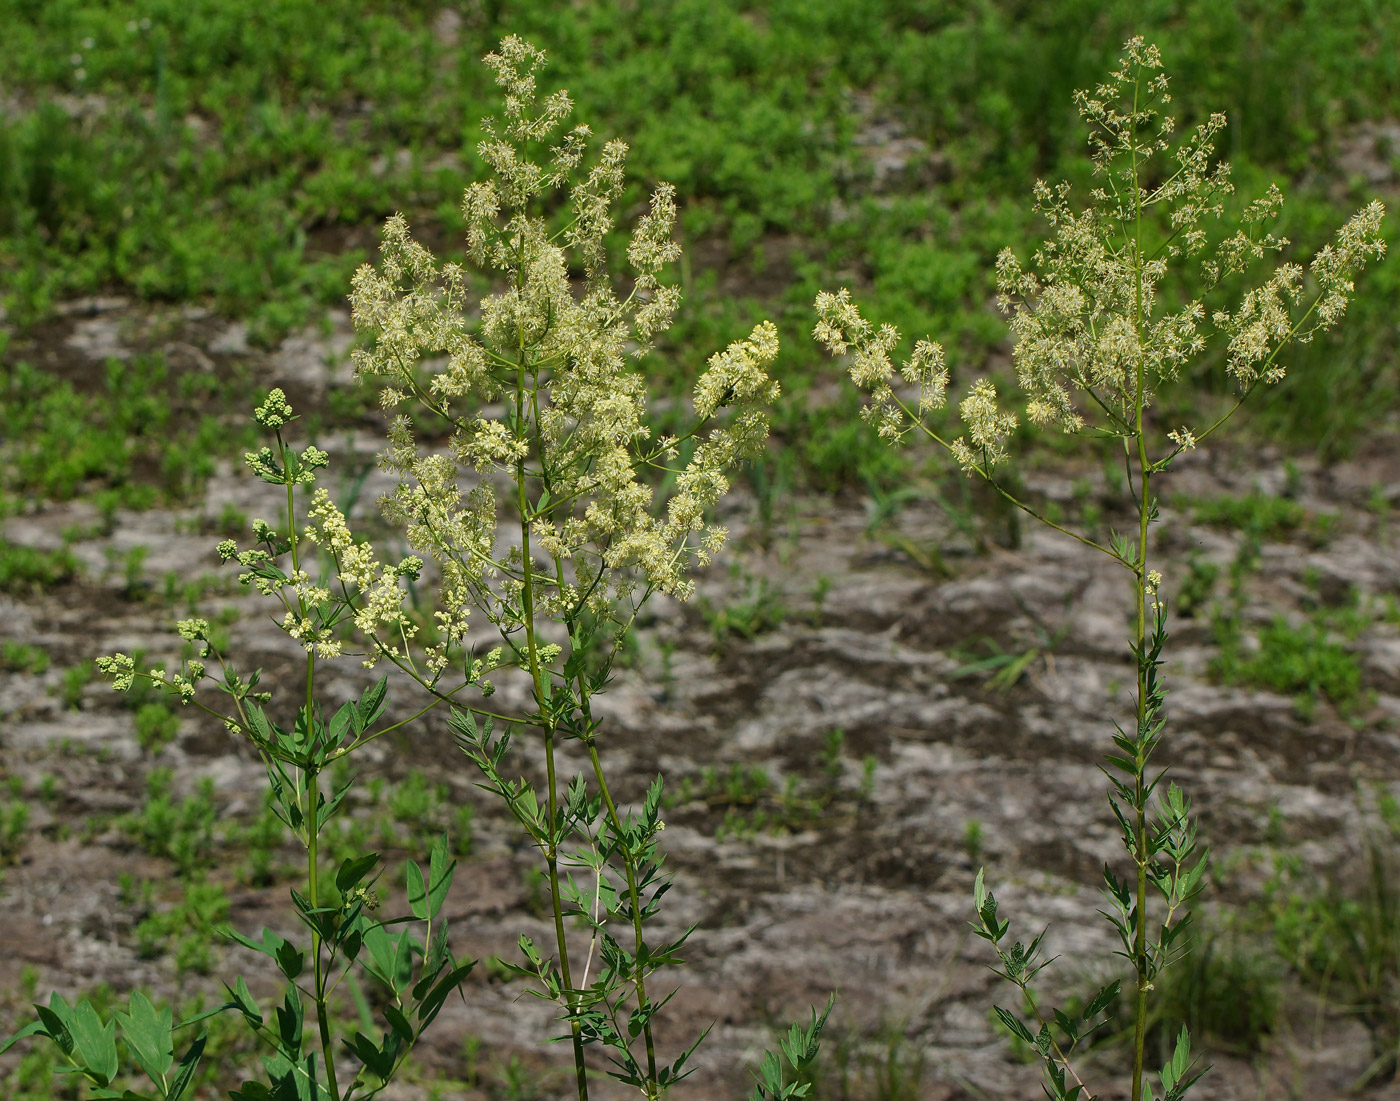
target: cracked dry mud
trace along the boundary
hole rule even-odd
[[[933,504],[911,504],[893,522],[914,547],[944,545],[951,576],[935,576],[868,530],[859,495],[780,501],[772,531],[759,531],[754,501],[740,490],[724,506],[734,540],[689,606],[657,600],[640,632],[638,657],[602,698],[605,760],[626,796],[636,798],[659,771],[674,791],[706,767],[737,763],[829,788],[825,807],[785,831],[715,837],[724,809],[695,795],[669,809],[662,841],[677,882],[663,906],[661,936],[695,924],[678,993],[657,1028],[665,1052],[715,1023],[677,1099],[738,1097],[775,1028],[838,991],[831,1037],[880,1044],[896,1033],[903,1058],[923,1057],[922,1096],[933,1100],[1039,1097],[1036,1069],[1017,1060],[989,1022],[989,1006],[1011,996],[987,968],[991,953],[968,930],[975,863],[984,863],[1014,929],[1028,936],[1048,923],[1054,990],[1084,992],[1110,968],[1116,940],[1097,912],[1102,865],[1123,855],[1096,763],[1132,707],[1127,583],[1083,546],[1026,524],[1019,548],[976,555]],[[0,887],[5,934],[0,970],[7,1030],[22,1009],[21,971],[37,968],[39,991],[142,985],[171,997],[219,991],[218,976],[243,973],[266,994],[274,984],[264,959],[230,948],[208,976],[176,976],[170,958],[140,959],[132,931],[144,911],[121,896],[121,873],[157,881],[156,908],[169,904],[173,866],[145,855],[110,824],[82,843],[84,820],[138,809],[152,764],[174,768],[177,795],[210,777],[224,823],[257,811],[265,781],[256,757],[208,718],[186,711],[177,741],[152,761],[104,683],[88,685],[78,710],[65,710],[54,692],[66,666],[117,649],[173,656],[175,608],[123,596],[104,549],[149,545],[145,577],[218,571],[212,536],[187,534],[190,516],[215,517],[229,502],[254,516],[273,511],[264,486],[227,467],[193,510],[119,514],[110,536],[76,545],[87,575],[46,593],[0,598],[0,636],[45,647],[54,661],[45,674],[0,673],[0,740],[5,775],[18,777],[34,810],[29,835]],[[1169,734],[1160,758],[1194,800],[1220,876],[1203,909],[1216,913],[1257,900],[1273,850],[1291,850],[1320,878],[1356,859],[1361,828],[1354,789],[1358,779],[1400,780],[1400,632],[1378,620],[1358,637],[1369,704],[1349,723],[1323,703],[1305,720],[1287,696],[1213,681],[1211,628],[1203,616],[1172,619],[1167,668]],[[548,939],[524,874],[534,861],[434,716],[403,737],[367,749],[360,773],[395,779],[421,768],[476,808],[476,839],[446,905],[458,955],[509,957],[521,932]],[[1326,543],[1265,542],[1246,614],[1253,624],[1354,584],[1365,597],[1400,592],[1400,566],[1365,505],[1374,485],[1400,485],[1400,456],[1381,448],[1328,469],[1299,460],[1293,486],[1303,507],[1341,515]],[[1214,1070],[1195,1091],[1200,1100],[1339,1097],[1368,1060],[1362,1027],[1286,985],[1282,1024],[1257,1058],[1213,1052]],[[541,1097],[563,1097],[562,1048],[538,1044],[555,1030],[548,1007],[477,969],[431,1031],[423,1062],[459,1074],[463,1037],[475,1035],[496,1065],[515,1055],[543,1071]],[[198,316],[172,326],[191,369],[216,369],[230,357],[250,357],[261,382],[285,386],[303,407],[339,381],[348,329],[340,316],[327,337],[308,331],[261,358],[236,333]],[[1282,460],[1202,449],[1181,461],[1166,492],[1204,497],[1280,487]],[[264,602],[237,592],[210,605],[239,607],[232,648],[243,667],[262,665],[275,693],[290,684],[301,650],[270,623]],[[143,318],[121,305],[45,334],[65,366],[125,351]],[[1159,558],[1171,598],[1192,554],[1227,565],[1241,538],[1165,509]],[[776,630],[717,646],[703,611],[752,591],[751,578],[766,578],[788,609]],[[229,888],[234,926],[292,933],[285,882],[263,890],[237,886],[227,851],[211,875]],[[960,672],[979,638],[1022,651],[1044,634],[1059,638],[1006,693]],[[93,522],[92,507],[76,503],[9,518],[7,539],[52,548],[68,526]],[[1095,467],[1067,472],[1063,464],[1026,475],[1030,491],[1069,502],[1072,481],[1083,478],[1112,518],[1112,499]],[[333,473],[364,466],[377,445],[370,429],[329,440]],[[351,697],[373,676],[347,660],[324,683],[330,701]],[[825,737],[844,730],[843,761],[833,778],[820,761]],[[501,710],[524,706],[523,686],[505,679],[495,701]],[[368,516],[383,478],[370,470],[356,512]],[[392,714],[405,714],[414,697],[391,680]],[[46,773],[58,778],[55,799],[32,798]],[[424,1085],[405,1083],[383,1096],[426,1097]],[[980,825],[980,853],[968,853],[968,823]],[[1086,1061],[1112,1067],[1119,1048]],[[863,790],[862,758],[876,761]],[[352,795],[351,815],[370,810]]]

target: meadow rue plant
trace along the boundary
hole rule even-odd
[[[673,963],[689,932],[665,944],[648,941],[645,929],[670,881],[661,873],[659,777],[633,812],[621,809],[602,763],[606,735],[591,700],[608,683],[619,648],[645,602],[658,591],[685,600],[695,590],[686,570],[709,562],[727,536],[705,516],[729,487],[729,471],[762,451],[778,386],[766,373],[778,353],[777,329],[767,322],[710,359],[694,388],[694,425],[685,435],[654,438],[645,423],[646,387],[634,364],[669,325],[680,296],[659,274],[680,252],[671,235],[677,211],[670,186],[657,187],[626,248],[629,286],[620,291],[606,265],[612,204],[622,192],[626,145],[609,140],[588,168],[589,128],[563,129],[572,104],[562,91],[540,99],[535,80],[545,55],[515,36],[486,59],[506,97],[503,118],[486,121],[479,151],[492,176],[468,188],[463,204],[469,255],[497,288],[479,301],[479,318],[466,310],[467,277],[457,265],[437,262],[396,215],[385,227],[379,270],[367,265],[355,274],[351,299],[356,326],[374,340],[354,355],[358,373],[381,383],[381,404],[395,413],[383,465],[401,479],[383,509],[439,574],[439,603],[425,660],[416,666],[397,645],[378,650],[438,699],[451,699],[475,678],[466,655],[470,617],[477,612],[495,631],[487,664],[513,666],[528,676],[533,709],[515,719],[466,703],[450,719],[462,746],[541,854],[550,893],[554,943],[545,948],[522,936],[523,974],[558,1005],[573,1044],[578,1095],[588,1096],[583,1047],[604,1044],[619,1078],[653,1099],[682,1077],[694,1043],[668,1064],[658,1056],[648,979]],[[505,773],[511,735],[492,736],[493,721],[530,728],[545,774],[543,789]],[[588,759],[588,772],[565,784],[557,771],[559,745],[576,741]],[[420,446],[410,409],[449,436],[446,452]],[[649,470],[674,476],[674,492],[662,502],[645,478]],[[554,192],[562,192],[562,212],[552,225],[545,213]],[[451,688],[447,672],[461,665],[463,685]]]
[[[644,419],[648,391],[635,365],[669,323],[680,297],[659,275],[676,257],[673,189],[661,184],[629,239],[625,294],[606,267],[612,204],[622,191],[626,145],[608,141],[588,168],[589,128],[562,129],[572,106],[563,91],[539,99],[535,80],[545,55],[514,36],[486,58],[505,96],[503,118],[487,121],[479,151],[491,177],[466,190],[467,252],[495,288],[469,310],[467,271],[434,259],[397,215],[385,226],[380,265],[356,272],[351,299],[356,326],[373,339],[354,355],[359,376],[377,381],[392,419],[382,465],[400,480],[380,505],[416,553],[391,562],[355,536],[329,492],[315,485],[328,454],[287,441],[295,412],[278,388],[253,413],[272,441],[245,458],[255,476],[284,490],[278,524],[254,519],[252,546],[225,539],[216,550],[242,582],[281,606],[276,621],[305,651],[303,693],[286,727],[263,707],[271,701],[217,649],[205,619],[181,620],[176,632],[195,653],[171,671],[116,653],[98,662],[120,692],[142,679],[218,717],[262,756],[278,815],[306,849],[306,889],[291,896],[310,943],[300,947],[265,929],[260,941],[231,930],[230,938],[272,958],[288,983],[281,1006],[267,1018],[240,977],[225,1002],[269,1049],[265,1081],[244,1082],[234,1100],[358,1101],[382,1091],[473,964],[454,960],[441,910],[455,869],[446,835],[433,846],[427,868],[406,864],[407,917],[378,918],[377,853],[346,857],[329,885],[320,864],[320,837],[354,782],[324,792],[321,774],[368,744],[447,702],[457,740],[540,853],[548,885],[552,944],[520,937],[521,964],[509,966],[557,1006],[572,1042],[577,1096],[589,1096],[585,1046],[606,1048],[616,1077],[653,1100],[682,1078],[701,1034],[669,1062],[660,1057],[653,1019],[664,1003],[646,985],[660,969],[674,966],[691,930],[662,943],[646,934],[670,881],[662,870],[659,777],[631,810],[618,800],[602,763],[607,731],[592,707],[643,604],[658,591],[685,600],[695,589],[687,571],[719,552],[727,532],[707,519],[736,466],[762,450],[779,385],[766,374],[779,349],[769,322],[710,358],[694,389],[694,425],[683,435],[654,438]],[[57,994],[15,1038],[44,1034],[103,1097],[178,1099],[187,1090],[206,1042],[201,1032],[175,1063],[175,1035],[210,1014],[179,1023],[136,993],[129,1013],[103,1023],[88,1000],[72,1008]],[[387,675],[329,716],[316,697],[321,663],[353,656],[369,667],[390,663],[427,694],[410,718],[385,723]],[[381,1025],[338,1037],[332,993],[352,971],[384,989]],[[526,729],[545,776],[543,785],[507,775],[511,735],[492,735],[493,723]],[[522,716],[488,710],[494,670],[514,670],[527,678],[532,704]],[[783,1049],[794,1072],[811,1063],[827,1013],[814,1014]],[[156,1092],[120,1091],[115,1028]],[[802,1096],[769,1055],[755,1097]],[[563,741],[578,742],[588,770],[565,782],[557,759]],[[449,434],[445,451],[420,444],[412,414]],[[406,603],[409,582],[422,581],[437,597],[427,614]],[[230,698],[226,711],[208,706],[198,692],[207,679]],[[661,500],[646,477],[653,471],[674,477],[672,493]],[[490,632],[484,657],[470,632],[474,618]],[[555,226],[546,217],[555,191],[566,201]],[[421,921],[424,935],[391,929]]]
[[[1126,877],[1106,866],[1106,911],[1131,966],[1135,1021],[1131,1098],[1176,1101],[1202,1073],[1191,1068],[1189,1036],[1184,1028],[1156,1087],[1144,1077],[1144,1049],[1153,981],[1183,952],[1190,900],[1200,891],[1206,864],[1186,796],[1151,763],[1166,726],[1160,668],[1167,636],[1161,573],[1150,564],[1150,526],[1159,519],[1156,483],[1179,455],[1212,435],[1256,389],[1284,377],[1283,351],[1335,325],[1344,315],[1358,270],[1384,252],[1381,203],[1373,202],[1354,216],[1306,267],[1284,261],[1262,283],[1240,291],[1234,288],[1257,264],[1289,243],[1265,229],[1284,201],[1276,186],[1243,209],[1234,228],[1219,233],[1232,187],[1229,166],[1213,155],[1226,118],[1216,113],[1183,138],[1175,139],[1167,79],[1157,49],[1134,37],[1105,83],[1075,95],[1079,113],[1089,127],[1095,185],[1083,206],[1074,205],[1069,184],[1036,183],[1032,202],[1051,232],[1027,266],[1008,248],[997,259],[998,304],[1010,317],[1016,373],[1029,421],[1121,448],[1137,518],[1136,530],[1103,543],[1050,520],[998,482],[996,469],[1009,462],[1018,416],[1000,407],[994,383],[979,379],[958,407],[964,434],[945,440],[925,422],[926,414],[944,406],[949,377],[941,347],[921,340],[896,372],[890,356],[901,340],[896,329],[867,322],[846,290],[817,295],[815,338],[836,356],[851,353],[850,376],[871,398],[862,413],[887,441],[902,442],[917,430],[950,453],[961,468],[1037,519],[1107,556],[1127,571],[1136,623],[1130,646],[1137,666],[1136,712],[1128,726],[1115,723],[1114,750],[1105,756],[1110,804],[1129,860]],[[1028,985],[1048,961],[1041,956],[1045,934],[1006,946],[1010,928],[980,870],[975,882],[976,931],[996,949],[999,973],[1021,991],[1024,1013],[995,1008],[1002,1023],[1042,1057],[1048,1096],[1073,1101],[1094,1096],[1070,1062],[1076,1046],[1095,1029],[1120,993],[1117,980],[1100,990],[1079,1013],[1044,1010]],[[1240,387],[1236,401],[1208,425],[1174,427],[1163,435],[1148,413],[1155,397],[1214,344],[1222,344],[1225,369]],[[1171,275],[1190,263],[1197,267],[1202,292],[1181,304],[1164,292]]]
[[[266,1014],[242,977],[224,985],[230,999],[216,1009],[178,1023],[138,991],[105,1023],[87,998],[72,1006],[57,993],[5,1047],[30,1034],[47,1036],[97,1097],[175,1100],[187,1094],[203,1056],[207,1035],[194,1027],[216,1013],[235,1011],[265,1051],[264,1079],[247,1080],[229,1094],[236,1101],[259,1101],[279,1097],[340,1101],[373,1097],[385,1087],[474,964],[454,960],[441,911],[456,865],[446,835],[432,847],[427,872],[410,860],[406,873],[407,915],[378,918],[379,854],[368,851],[344,857],[330,882],[320,858],[320,839],[350,790],[350,780],[328,793],[321,784],[325,770],[403,723],[385,723],[386,677],[330,714],[316,699],[319,663],[340,656],[352,622],[371,654],[394,652],[415,629],[404,610],[402,579],[423,566],[411,557],[392,567],[375,562],[373,548],[350,537],[324,490],[315,490],[307,527],[298,529],[296,494],[311,489],[329,457],[313,446],[295,450],[283,434],[296,418],[281,389],[274,389],[254,413],[254,421],[272,435],[272,443],[246,455],[247,465],[262,481],[286,488],[278,527],[256,519],[251,548],[226,539],[217,548],[221,561],[241,566],[240,581],[281,605],[281,627],[306,650],[302,694],[290,724],[280,725],[265,708],[271,694],[256,691],[261,670],[242,675],[216,645],[207,619],[179,620],[175,631],[193,653],[174,667],[141,667],[123,652],[97,659],[99,668],[122,693],[143,681],[213,715],[253,746],[265,765],[274,812],[305,849],[305,890],[291,890],[293,908],[309,939],[298,944],[266,928],[258,939],[227,929],[229,939],[271,957],[286,982],[281,1004]],[[384,1008],[378,1036],[357,1029],[338,1036],[331,995],[346,977],[382,988]],[[118,1029],[126,1057],[151,1081],[145,1093],[130,1087],[119,1058]],[[197,695],[206,680],[229,697],[224,710],[212,707]],[[304,555],[318,542],[327,546],[329,564]],[[404,925],[421,921],[422,937]]]

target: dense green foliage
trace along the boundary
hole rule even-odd
[[[1087,157],[1074,123],[1071,90],[1096,83],[1129,33],[1144,34],[1163,48],[1186,125],[1221,107],[1232,119],[1224,149],[1248,193],[1277,178],[1291,196],[1280,225],[1306,256],[1366,193],[1333,167],[1364,121],[1400,114],[1400,11],[1390,4],[1254,3],[1065,3],[806,0],[559,4],[491,2],[456,11],[425,4],[234,0],[95,4],[78,0],[2,0],[0,58],[10,104],[0,122],[0,282],[13,318],[32,323],[65,297],[112,288],[157,302],[200,301],[253,321],[253,337],[272,342],[319,305],[343,300],[352,267],[367,257],[376,226],[399,205],[426,239],[457,247],[461,189],[483,171],[475,152],[490,79],[475,60],[507,32],[526,35],[550,53],[549,86],[566,86],[604,137],[625,133],[633,144],[628,210],[661,178],[676,184],[689,260],[680,277],[690,302],[662,360],[677,386],[707,353],[764,315],[777,318],[786,340],[781,368],[791,394],[828,372],[805,339],[806,309],[823,271],[855,281],[900,330],[938,337],[960,365],[975,366],[1003,339],[1004,324],[988,306],[995,251],[1037,232],[1022,202],[1027,180],[1040,176],[1085,180]],[[1303,444],[1349,445],[1353,428],[1396,393],[1389,312],[1400,276],[1384,267],[1372,275],[1345,335],[1306,350],[1269,421]],[[857,447],[838,473],[810,455],[818,484],[861,479]]]

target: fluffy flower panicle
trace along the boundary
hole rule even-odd
[[[870,394],[870,402],[862,411],[863,418],[876,426],[882,437],[897,441],[915,422],[907,405],[896,396],[892,385],[895,369],[890,354],[900,343],[900,332],[888,324],[876,328],[863,315],[844,287],[836,293],[819,292],[814,305],[819,320],[812,334],[831,354],[840,356],[852,351],[849,373],[855,383]],[[921,339],[898,370],[903,382],[918,386],[917,417],[946,406],[949,379],[942,345]]]
[[[777,354],[777,329],[766,323],[710,360],[695,389],[694,449],[675,473],[675,495],[659,508],[642,471],[680,460],[679,437],[653,442],[645,420],[647,388],[632,364],[670,324],[681,295],[663,274],[681,253],[673,237],[677,213],[673,187],[659,184],[625,251],[634,286],[623,298],[606,268],[614,204],[622,192],[627,146],[613,139],[590,155],[588,126],[562,130],[572,104],[562,92],[541,99],[537,82],[545,55],[514,36],[486,60],[506,98],[502,118],[486,122],[479,152],[490,177],[468,187],[463,202],[469,258],[492,274],[497,289],[471,308],[462,272],[435,260],[397,215],[384,228],[380,267],[363,266],[356,274],[351,298],[355,325],[375,340],[354,354],[358,373],[380,379],[396,414],[380,464],[399,477],[398,487],[380,502],[387,519],[403,526],[411,548],[436,567],[438,633],[459,641],[473,607],[506,631],[523,616],[527,574],[536,611],[566,617],[585,605],[600,614],[633,598],[639,584],[685,596],[687,565],[710,560],[724,533],[704,517],[728,487],[728,470],[761,452],[767,433],[767,408],[779,391],[767,372]],[[368,605],[356,621],[363,627],[393,623],[404,629],[397,586],[368,575],[368,564],[354,571]],[[409,406],[446,423],[450,440],[445,451],[420,445]],[[508,538],[498,523],[495,478],[525,487],[506,507],[520,534]],[[554,189],[564,189],[571,218],[563,233],[553,235],[542,214]],[[540,141],[554,141],[547,163],[535,163],[529,147]]]
[[[1228,166],[1214,154],[1227,119],[1215,113],[1180,139],[1165,108],[1171,99],[1158,50],[1138,37],[1127,42],[1119,65],[1101,85],[1074,97],[1087,128],[1095,175],[1103,181],[1078,203],[1069,184],[1038,181],[1032,191],[1033,208],[1050,230],[1046,240],[1026,263],[1006,248],[996,259],[997,304],[1009,317],[1017,382],[1026,399],[1025,417],[1033,424],[1131,439],[1138,433],[1139,411],[1201,355],[1214,335],[1224,338],[1226,369],[1246,392],[1258,382],[1277,382],[1286,372],[1279,355],[1290,342],[1305,342],[1340,319],[1354,290],[1354,276],[1368,260],[1384,254],[1381,203],[1365,207],[1314,258],[1308,270],[1287,261],[1228,305],[1222,284],[1286,247],[1288,241],[1267,231],[1284,202],[1277,186],[1246,206],[1233,233],[1213,231],[1234,188]],[[891,356],[899,337],[891,328],[871,325],[844,291],[818,295],[815,338],[837,356],[851,351],[851,378],[872,396],[865,415],[887,439],[900,440],[917,420],[893,390]],[[945,445],[965,470],[983,472],[1004,459],[1015,417],[998,411],[990,384],[978,383],[960,407],[968,435]],[[917,351],[902,377],[923,383],[919,415],[942,404],[946,377],[941,355]],[[1171,305],[1160,291],[1174,264],[1198,263],[1211,306],[1201,299]],[[1177,452],[1193,447],[1197,437],[1187,428],[1168,435]],[[1154,158],[1172,162],[1154,170]]]

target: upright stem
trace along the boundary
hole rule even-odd
[[[520,523],[522,558],[522,616],[526,637],[529,664],[543,731],[547,776],[547,843],[545,851],[561,977],[567,998],[572,1042],[575,1060],[577,1090],[580,1101],[587,1101],[588,1091],[581,1025],[578,1016],[581,995],[573,987],[560,894],[556,829],[558,807],[555,752],[555,724],[550,708],[545,677],[539,659],[534,623],[534,574],[531,551],[529,510],[526,489],[525,459],[516,462],[515,476]],[[522,349],[517,365],[516,411],[518,432],[525,433],[525,357]]]
[[[1143,737],[1148,704],[1146,654],[1147,621],[1146,562],[1148,547],[1151,468],[1147,458],[1144,425],[1146,366],[1141,344],[1144,334],[1144,304],[1142,236],[1142,201],[1138,167],[1136,132],[1133,128],[1132,177],[1135,226],[1133,256],[1135,275],[1134,327],[1140,345],[1136,364],[1135,431],[1139,481],[1139,540],[1134,575],[1138,661],[1137,680],[1135,782],[1134,860],[1137,866],[1134,942],[1133,954],[1137,985],[1131,1101],[1141,1099],[1149,983],[1146,946],[1147,932],[1147,863],[1148,859],[1145,776],[1146,762],[1143,758]],[[1133,113],[1136,120],[1141,77],[1135,82]]]
[[[312,955],[314,963],[314,988],[319,1035],[328,1088],[333,1101],[340,1101],[334,1058],[334,1051],[326,991],[326,976],[322,954],[322,943],[319,932],[312,930]],[[309,901],[313,908],[319,906],[318,869],[318,839],[319,769],[309,766],[306,770],[306,798],[307,850]]]
[[[644,969],[641,959],[644,945],[642,908],[637,883],[636,864],[602,768],[596,745],[590,732],[585,743],[611,826],[621,845],[630,903],[634,935],[635,971],[633,977],[639,1011],[649,1004],[646,993]],[[653,1032],[649,1014],[642,1025],[648,1064],[648,1077],[646,1088],[648,1101],[653,1101],[660,1096]],[[581,671],[578,676],[579,697],[587,730],[592,731],[591,706],[584,682],[584,675]]]
[[[322,953],[323,943],[318,930],[312,929],[312,950],[315,1006],[327,1086],[333,1101],[340,1101],[326,988],[326,971]],[[319,763],[305,764],[305,805],[303,811],[306,834],[308,897],[312,909],[319,907]],[[308,754],[315,750],[314,694],[315,654],[308,648],[306,664],[304,706]],[[299,549],[295,523],[294,486],[290,478],[286,485],[287,530],[294,572],[300,572]],[[287,448],[279,432],[277,437],[284,471],[288,468]],[[304,618],[309,613],[303,599],[298,596],[298,612]]]
[[[1134,944],[1134,962],[1137,979],[1137,999],[1134,1041],[1133,1085],[1132,1099],[1140,1099],[1144,1059],[1148,993],[1150,986],[1146,948],[1147,930],[1147,881],[1148,859],[1145,739],[1148,699],[1146,650],[1147,624],[1146,558],[1150,500],[1150,474],[1145,460],[1140,408],[1138,446],[1141,473],[1138,565],[1133,578],[1136,589],[1137,614],[1136,639],[1138,650],[1135,775],[1134,859],[1137,866]]]

